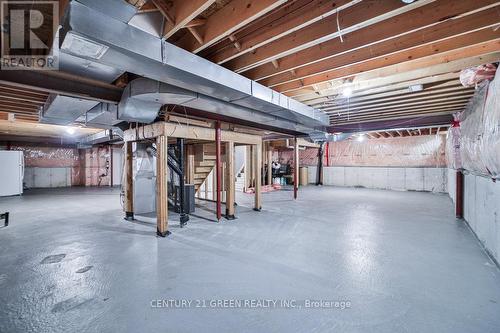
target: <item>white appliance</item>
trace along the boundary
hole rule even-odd
[[[4,196],[21,195],[23,192],[24,166],[24,156],[22,151],[0,151],[0,196]]]

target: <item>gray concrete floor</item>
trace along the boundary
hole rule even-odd
[[[11,225],[0,230],[0,332],[301,332],[500,332],[500,275],[465,224],[454,219],[451,201],[447,196],[424,193],[324,187],[307,187],[302,190],[298,202],[291,201],[291,192],[286,191],[263,194],[264,209],[259,213],[251,210],[252,196],[240,195],[236,221],[211,222],[210,203],[203,203],[186,228],[180,229],[176,220],[171,223],[172,235],[165,239],[155,237],[155,225],[146,219],[132,223],[123,221],[117,189],[72,189],[31,191],[22,197],[0,198],[0,211],[11,211]],[[194,303],[188,308],[152,308],[152,300],[177,300],[291,300],[295,307],[245,308],[210,307],[196,308]],[[309,299],[350,301],[350,308],[313,309],[304,307]]]

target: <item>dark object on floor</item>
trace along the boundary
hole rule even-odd
[[[9,212],[4,213],[0,214],[0,220],[4,219],[4,225],[6,228],[9,224]]]

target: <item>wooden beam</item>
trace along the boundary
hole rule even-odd
[[[125,152],[124,157],[125,161],[124,176],[125,180],[124,199],[124,204],[125,218],[128,220],[133,220],[134,218],[133,188],[133,159],[132,142],[127,142],[124,144]]]
[[[168,155],[168,144],[166,135],[161,135],[156,138],[157,154],[156,162],[157,160],[156,194],[157,218],[157,236],[164,237],[169,234],[168,227]]]
[[[408,5],[396,0],[375,0],[373,1],[363,1],[347,8],[340,12],[338,18],[341,31],[339,32],[337,24],[337,15],[331,15],[320,20],[312,24],[256,49],[239,57],[225,63],[225,67],[234,71],[240,73],[270,62],[275,59],[281,59],[289,55],[295,54],[310,47],[333,40],[338,41],[337,39],[340,35],[344,36],[347,34],[364,27],[370,26],[377,22],[379,22],[423,5],[418,2]]]
[[[187,150],[186,159],[187,160],[186,167],[186,182],[189,184],[193,184],[194,186],[195,172],[195,156],[194,145],[190,144],[186,146],[186,152]]]
[[[429,3],[417,10],[412,10],[383,21],[348,34],[344,34],[344,40],[341,44],[337,40],[327,41],[286,57],[281,57],[279,70],[275,69],[269,63],[246,72],[246,76],[254,80],[259,80],[297,68],[336,56],[344,53],[362,48],[371,47],[378,43],[396,38],[396,41],[406,36],[401,35],[411,33],[416,42],[420,39],[426,40],[424,34],[419,36],[412,31],[425,28],[433,36],[440,35],[439,31],[432,32],[433,25],[449,26],[455,20],[445,21],[448,18],[461,15],[496,3],[492,0],[466,1],[443,0]],[[409,6],[416,6],[425,4],[419,1]],[[407,5],[404,9],[412,9]],[[446,33],[453,35],[451,30]],[[353,13],[354,17],[359,14]]]
[[[160,122],[142,126],[138,129],[129,129],[124,132],[124,141],[137,141],[151,139],[155,138],[161,135],[167,135],[168,137],[192,139],[197,140],[214,141],[213,129],[209,128],[190,125],[189,126],[177,123]],[[233,131],[221,130],[221,139],[223,142],[232,141],[241,144],[256,144],[262,141],[260,136],[256,135],[234,132]]]
[[[301,0],[299,1],[292,1],[289,5],[285,5],[276,12],[271,15],[272,17],[267,20],[266,24],[255,27],[251,27],[251,33],[244,28],[241,34],[242,36],[239,40],[240,45],[239,49],[224,47],[216,49],[208,59],[218,64],[222,64],[226,62],[274,41],[280,38],[295,32],[322,19],[334,14],[338,11],[354,4],[356,1],[346,0],[339,1],[331,0],[324,1],[320,0]]]
[[[260,211],[262,207],[262,198],[261,187],[262,179],[261,181],[262,158],[262,140],[259,144],[253,145],[253,163],[254,169],[253,167],[255,181],[254,210]]]
[[[268,142],[267,147],[267,185],[272,185],[272,162],[273,148],[270,143],[271,142]]]
[[[234,161],[234,142],[229,141],[225,144],[226,162],[226,214],[225,214],[227,219],[235,219],[235,211],[234,207],[235,201],[235,184]]]
[[[336,69],[324,71],[301,79],[304,81],[300,83],[295,79],[284,84],[272,85],[272,87],[280,92],[302,87],[301,83],[310,86],[310,85],[334,79],[340,78],[346,72],[353,74],[370,71],[394,65],[408,64],[409,70],[448,62],[448,59],[456,60],[491,52],[499,51],[499,46],[500,31],[496,32],[488,28],[458,37],[449,39],[430,45],[426,45],[379,57],[355,64],[354,66],[343,66]],[[491,51],[484,51],[488,49]]]
[[[272,10],[285,3],[288,0],[233,0],[216,12],[207,18],[206,23],[198,29],[203,38],[202,45],[191,36],[187,34],[178,41],[177,45],[193,53],[197,53],[211,45],[230,35],[237,30]]]
[[[196,17],[199,15],[215,2],[215,0],[191,0],[187,1],[183,0],[172,0],[168,1],[164,0],[151,0],[155,4],[167,21],[164,28],[164,37],[169,38],[182,28],[191,28],[202,24],[201,21],[196,21]]]

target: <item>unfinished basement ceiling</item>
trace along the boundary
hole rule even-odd
[[[161,35],[169,42],[327,114],[330,122],[329,132],[350,132],[450,124],[452,113],[462,110],[475,89],[463,87],[459,80],[460,71],[467,67],[500,61],[500,5],[499,1],[481,0],[454,1],[450,0],[420,0],[407,4],[400,0],[341,1],[323,0],[140,0],[128,0],[138,11],[129,23],[150,33]],[[9,82],[13,77],[0,78],[0,117],[5,120],[14,117],[21,121],[38,121],[39,109],[47,99],[49,92],[58,91],[57,87],[48,89],[40,84],[47,82],[43,79],[29,79],[24,82]],[[63,67],[58,76],[77,85],[67,94],[71,96],[79,96],[76,90],[83,86],[87,90],[82,94],[103,101],[115,100],[122,90],[135,76],[122,70],[106,71],[105,77],[100,77],[99,70],[84,76],[79,68]],[[202,111],[191,110],[192,114],[199,117]],[[92,62],[92,69],[103,65]]]
[[[316,108],[328,113],[332,127],[387,120],[416,118],[436,119],[439,124],[452,113],[462,110],[473,92],[473,88],[465,88],[460,84],[459,73],[463,68],[500,60],[500,4],[496,1],[419,0],[408,4],[400,0],[344,1],[299,0],[289,1],[217,1],[213,0],[175,1],[154,0],[143,8],[149,11],[159,9],[166,21],[165,38],[172,43]]]

